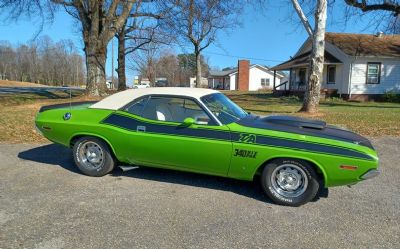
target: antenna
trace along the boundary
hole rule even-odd
[[[70,111],[72,107],[71,108],[72,104],[72,94],[71,90],[72,92],[71,87],[69,87],[69,91],[70,103]]]

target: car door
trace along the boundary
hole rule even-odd
[[[131,130],[128,134],[126,138],[129,142],[129,160],[134,163],[138,164],[170,168],[221,175],[227,175],[231,158],[232,150],[232,144],[230,140],[230,134],[228,126],[219,126],[197,101],[191,98],[175,96],[150,96],[139,103],[134,102],[123,110],[116,112],[120,115],[132,120],[130,127]],[[197,122],[188,126],[182,123],[188,117],[193,118]]]

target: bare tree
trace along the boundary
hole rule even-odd
[[[357,16],[361,16],[366,13],[370,13],[372,15],[372,21],[369,22],[369,26],[374,25],[376,29],[383,29],[390,33],[394,33],[396,34],[400,33],[400,1],[396,0],[343,0],[348,7],[345,12],[345,16],[346,20],[352,19],[352,17]]]
[[[318,109],[320,97],[321,82],[324,64],[325,36],[326,23],[327,15],[327,0],[317,0],[314,13],[314,29],[312,29],[306,16],[297,0],[292,0],[293,5],[306,30],[307,31],[312,42],[312,49],[310,59],[308,79],[308,84],[306,85],[306,89],[303,103],[302,107],[299,111],[313,113],[318,112]]]
[[[39,37],[38,39],[27,44],[22,44],[15,48],[6,42],[0,43],[0,78],[11,80],[32,82],[50,85],[81,85],[84,81],[84,61],[81,55],[77,51],[71,40],[62,40],[54,44],[49,37]]]
[[[159,44],[154,43],[150,42],[142,46],[141,49],[138,49],[131,53],[128,58],[129,64],[129,68],[133,71],[139,72],[141,77],[149,79],[151,86],[155,86],[155,82],[157,75],[156,65],[162,49]]]
[[[86,57],[87,79],[87,94],[96,96],[105,94],[106,87],[106,83],[105,69],[107,45],[114,36],[117,31],[121,28],[130,14],[133,6],[136,0],[84,0],[80,1],[74,0],[35,0],[31,1],[13,0],[2,0],[0,3],[0,8],[9,10],[16,19],[23,14],[30,16],[32,12],[36,12],[43,16],[53,16],[53,12],[58,6],[62,7],[65,11],[77,20],[80,25],[84,44],[84,50]]]
[[[155,44],[163,39],[155,39],[160,36],[161,30],[159,30],[158,19],[161,18],[162,14],[157,12],[157,8],[145,8],[142,6],[142,2],[152,2],[148,0],[138,0],[133,8],[129,17],[115,35],[118,41],[118,65],[117,69],[118,77],[118,90],[121,91],[126,89],[126,76],[125,57],[153,41],[154,45]]]
[[[354,0],[345,0],[346,4],[360,9],[361,11],[366,12],[379,10],[383,10],[391,12],[396,16],[400,14],[400,2],[399,2],[395,0],[384,0],[376,1],[360,0],[362,1]]]
[[[171,33],[176,34],[178,41],[184,44],[192,44],[196,58],[197,71],[196,69],[196,87],[200,86],[202,77],[201,58],[202,51],[208,47],[217,39],[218,31],[231,29],[238,25],[238,16],[243,5],[243,1],[217,0],[183,0],[179,1],[173,0],[166,0],[161,3],[164,9],[168,9],[169,17],[166,18],[165,23]]]

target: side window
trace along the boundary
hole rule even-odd
[[[268,78],[261,78],[261,86],[264,87],[269,87],[270,85],[270,79]]]
[[[153,120],[170,122],[181,123],[187,118],[190,117],[194,119],[197,124],[202,125],[215,125],[215,124],[199,105],[194,101],[190,99],[181,98],[175,97],[160,97],[156,96],[149,99],[142,113],[142,117]]]
[[[328,66],[327,69],[327,84],[335,84],[336,72],[336,67],[334,66]]]
[[[146,98],[141,98],[132,102],[125,107],[124,110],[125,111],[130,113],[136,115],[140,116],[141,115],[145,105],[148,99],[148,97],[144,97]]]
[[[381,67],[381,63],[369,62],[368,61],[367,68],[366,83],[369,84],[379,84],[380,82]]]

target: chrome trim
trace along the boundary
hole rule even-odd
[[[35,130],[41,135],[45,135],[43,133],[35,123]]]
[[[365,180],[373,178],[379,176],[381,172],[379,169],[372,169],[370,170],[363,175],[362,174],[361,179]]]

